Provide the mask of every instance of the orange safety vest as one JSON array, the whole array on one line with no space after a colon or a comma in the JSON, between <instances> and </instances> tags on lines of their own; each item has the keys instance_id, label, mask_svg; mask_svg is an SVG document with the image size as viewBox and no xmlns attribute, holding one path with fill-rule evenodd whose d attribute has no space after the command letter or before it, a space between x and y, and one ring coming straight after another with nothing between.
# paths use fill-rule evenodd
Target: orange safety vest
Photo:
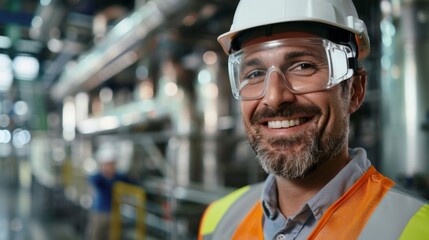
<instances>
[{"instance_id":1,"label":"orange safety vest","mask_svg":"<svg viewBox=\"0 0 429 240\"><path fill-rule=\"evenodd\" d=\"M395 184L391 180L378 173L372 165L367 171L344 195L328 208L308 238L309 239L357 239L365 227L368 220L385 195L391 188ZM258 200L247 214L236 227L234 232L229 239L258 239L264 239L263 234L263 212L260 200ZM216 215L215 211L219 212L219 209L211 208L212 204L206 211L202 219L199 237L199 240L212 239L216 238L207 237L213 232L213 226L206 225L215 223L207 218L211 215ZM420 223L429 223L429 206L425 204L420 213L420 220L414 220ZM429 233L427 229L424 234ZM429 235L425 235L429 238Z\"/></svg>"}]
</instances>

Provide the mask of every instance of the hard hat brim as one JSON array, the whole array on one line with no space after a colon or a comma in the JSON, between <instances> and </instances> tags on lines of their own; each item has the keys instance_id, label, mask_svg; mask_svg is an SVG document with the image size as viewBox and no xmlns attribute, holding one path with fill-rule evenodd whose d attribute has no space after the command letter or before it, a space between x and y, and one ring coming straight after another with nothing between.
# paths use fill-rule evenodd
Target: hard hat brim
<instances>
[{"instance_id":1,"label":"hard hat brim","mask_svg":"<svg viewBox=\"0 0 429 240\"><path fill-rule=\"evenodd\" d=\"M241 28L236 30L232 30L220 35L217 39L223 50L228 56L231 51L231 44L234 39L242 32L259 27L275 24L284 23L305 22L309 22L320 23L346 30L354 34L355 36L359 51L358 58L360 60L364 59L369 55L370 49L370 44L368 35L361 32L356 32L356 30L352 28L347 28L342 25L336 24L319 19L313 18L315 19L308 19L304 20L300 19L293 19L285 21L284 19L278 22L272 22L268 24L262 24L258 26L253 25L251 26Z\"/></svg>"}]
</instances>

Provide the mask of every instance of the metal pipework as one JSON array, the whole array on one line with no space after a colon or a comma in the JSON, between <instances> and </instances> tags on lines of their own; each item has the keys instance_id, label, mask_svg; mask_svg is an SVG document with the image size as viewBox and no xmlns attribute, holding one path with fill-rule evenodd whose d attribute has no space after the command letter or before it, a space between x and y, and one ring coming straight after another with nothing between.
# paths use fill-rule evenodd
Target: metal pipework
<instances>
[{"instance_id":1,"label":"metal pipework","mask_svg":"<svg viewBox=\"0 0 429 240\"><path fill-rule=\"evenodd\" d=\"M426 92L429 88L429 69L427 65L427 56L429 52L429 0L413 0L393 1L382 1L384 5L391 6L392 11L387 13L381 23L383 46L382 66L383 70L381 85L382 95L382 105L383 147L382 168L384 173L395 180L400 176L411 177L418 173L424 173L429 170L427 160L429 153L428 142L429 133L426 127L429 110L429 97Z\"/></svg>"},{"instance_id":2,"label":"metal pipework","mask_svg":"<svg viewBox=\"0 0 429 240\"><path fill-rule=\"evenodd\" d=\"M171 16L180 14L193 6L188 0L154 0L148 2L118 24L109 32L104 40L84 57L78 61L77 65L64 71L60 77L58 83L54 85L50 93L53 99L58 101L83 89L89 90L107 80L101 73L105 69L111 67L113 62L118 59L117 63L123 63L122 56L127 54L133 47L167 22ZM122 70L138 60L135 56L134 58L127 58L129 62L116 71Z\"/></svg>"}]
</instances>

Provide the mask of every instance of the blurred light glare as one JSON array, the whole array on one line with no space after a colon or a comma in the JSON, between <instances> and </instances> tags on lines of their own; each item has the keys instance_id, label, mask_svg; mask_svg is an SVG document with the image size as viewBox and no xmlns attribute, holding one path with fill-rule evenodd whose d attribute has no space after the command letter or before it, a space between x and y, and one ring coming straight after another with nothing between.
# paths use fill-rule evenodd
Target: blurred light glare
<instances>
[{"instance_id":1,"label":"blurred light glare","mask_svg":"<svg viewBox=\"0 0 429 240\"><path fill-rule=\"evenodd\" d=\"M32 28L29 30L29 34L30 38L35 39L37 39L39 37L40 33L40 29L38 28Z\"/></svg>"},{"instance_id":2,"label":"blurred light glare","mask_svg":"<svg viewBox=\"0 0 429 240\"><path fill-rule=\"evenodd\" d=\"M211 17L212 16L218 11L218 7L215 5L211 4L207 4L201 11L201 15L202 15L207 18L207 17Z\"/></svg>"},{"instance_id":3,"label":"blurred light glare","mask_svg":"<svg viewBox=\"0 0 429 240\"><path fill-rule=\"evenodd\" d=\"M385 56L384 55L381 59L381 65L383 69L387 70L391 68L392 62L391 64L391 59L389 57Z\"/></svg>"},{"instance_id":4,"label":"blurred light glare","mask_svg":"<svg viewBox=\"0 0 429 240\"><path fill-rule=\"evenodd\" d=\"M10 119L8 115L6 114L1 114L0 117L0 127L4 128L8 127L10 123Z\"/></svg>"},{"instance_id":5,"label":"blurred light glare","mask_svg":"<svg viewBox=\"0 0 429 240\"><path fill-rule=\"evenodd\" d=\"M115 129L119 127L120 126L120 122L118 118L115 116L107 116L99 119L99 129L103 131Z\"/></svg>"},{"instance_id":6,"label":"blurred light glare","mask_svg":"<svg viewBox=\"0 0 429 240\"><path fill-rule=\"evenodd\" d=\"M6 36L0 36L0 48L7 49L8 49L12 46L12 42L10 38Z\"/></svg>"},{"instance_id":7,"label":"blurred light glare","mask_svg":"<svg viewBox=\"0 0 429 240\"><path fill-rule=\"evenodd\" d=\"M138 67L136 71L136 75L138 79L142 80L146 79L149 75L149 72L147 67L143 65L142 65L138 66Z\"/></svg>"},{"instance_id":8,"label":"blurred light glare","mask_svg":"<svg viewBox=\"0 0 429 240\"><path fill-rule=\"evenodd\" d=\"M83 168L86 173L90 174L94 173L97 169L97 163L95 159L93 158L88 158L86 159L85 159L83 164Z\"/></svg>"},{"instance_id":9,"label":"blurred light glare","mask_svg":"<svg viewBox=\"0 0 429 240\"><path fill-rule=\"evenodd\" d=\"M140 83L139 88L139 95L140 99L144 100L145 99L150 99L154 97L154 90L153 83L149 81L144 81Z\"/></svg>"},{"instance_id":10,"label":"blurred light glare","mask_svg":"<svg viewBox=\"0 0 429 240\"><path fill-rule=\"evenodd\" d=\"M30 142L31 138L31 135L29 131L28 130L16 129L15 129L13 133L12 141L13 145L17 148L21 148Z\"/></svg>"},{"instance_id":11,"label":"blurred light glare","mask_svg":"<svg viewBox=\"0 0 429 240\"><path fill-rule=\"evenodd\" d=\"M61 162L65 159L66 155L63 149L58 148L54 148L52 151L52 159L57 162Z\"/></svg>"},{"instance_id":12,"label":"blurred light glare","mask_svg":"<svg viewBox=\"0 0 429 240\"><path fill-rule=\"evenodd\" d=\"M40 0L40 5L44 6L48 6L51 2L51 0Z\"/></svg>"},{"instance_id":13,"label":"blurred light glare","mask_svg":"<svg viewBox=\"0 0 429 240\"><path fill-rule=\"evenodd\" d=\"M76 110L76 121L78 122L88 118L89 110L89 103L90 101L89 96L87 93L83 92L78 92L80 93L76 94L75 100Z\"/></svg>"},{"instance_id":14,"label":"blurred light glare","mask_svg":"<svg viewBox=\"0 0 429 240\"><path fill-rule=\"evenodd\" d=\"M69 98L64 101L62 116L63 122L62 124L63 128L63 138L66 140L70 141L74 139L75 137L76 117L76 111L75 104L73 98Z\"/></svg>"},{"instance_id":15,"label":"blurred light glare","mask_svg":"<svg viewBox=\"0 0 429 240\"><path fill-rule=\"evenodd\" d=\"M53 138L51 141L50 145L52 150L51 149L51 154L52 158L55 162L60 163L64 161L66 157L64 142L63 143L62 139Z\"/></svg>"},{"instance_id":16,"label":"blurred light glare","mask_svg":"<svg viewBox=\"0 0 429 240\"><path fill-rule=\"evenodd\" d=\"M43 22L43 21L42 17L38 16L35 16L32 20L32 24L31 22L32 27L36 28L40 28L42 26Z\"/></svg>"},{"instance_id":17,"label":"blurred light glare","mask_svg":"<svg viewBox=\"0 0 429 240\"><path fill-rule=\"evenodd\" d=\"M0 54L0 71L11 72L12 72L12 61L8 55L4 54Z\"/></svg>"},{"instance_id":18,"label":"blurred light glare","mask_svg":"<svg viewBox=\"0 0 429 240\"><path fill-rule=\"evenodd\" d=\"M58 39L53 38L48 41L47 46L50 51L54 53L57 53L61 51L63 47L63 43L62 41Z\"/></svg>"},{"instance_id":19,"label":"blurred light glare","mask_svg":"<svg viewBox=\"0 0 429 240\"><path fill-rule=\"evenodd\" d=\"M202 85L204 85L210 83L212 78L211 79L211 75L209 71L207 70L201 70L198 75L198 82Z\"/></svg>"},{"instance_id":20,"label":"blurred light glare","mask_svg":"<svg viewBox=\"0 0 429 240\"><path fill-rule=\"evenodd\" d=\"M0 69L11 69L12 65L12 61L8 55L4 54L0 54Z\"/></svg>"},{"instance_id":21,"label":"blurred light glare","mask_svg":"<svg viewBox=\"0 0 429 240\"><path fill-rule=\"evenodd\" d=\"M19 116L24 116L29 113L29 108L27 103L23 101L17 101L14 105L14 112Z\"/></svg>"},{"instance_id":22,"label":"blurred light glare","mask_svg":"<svg viewBox=\"0 0 429 240\"><path fill-rule=\"evenodd\" d=\"M89 209L92 205L93 202L92 199L91 195L85 194L80 197L80 201L79 201L81 206L86 209Z\"/></svg>"},{"instance_id":23,"label":"blurred light glare","mask_svg":"<svg viewBox=\"0 0 429 240\"><path fill-rule=\"evenodd\" d=\"M393 24L389 24L387 27L387 33L391 35L389 36L394 36L396 33L396 29L394 25Z\"/></svg>"},{"instance_id":24,"label":"blurred light glare","mask_svg":"<svg viewBox=\"0 0 429 240\"><path fill-rule=\"evenodd\" d=\"M390 14L392 11L392 7L391 3L387 0L383 0L383 2L382 0L380 4L380 8L382 12L382 13L386 14Z\"/></svg>"},{"instance_id":25,"label":"blurred light glare","mask_svg":"<svg viewBox=\"0 0 429 240\"><path fill-rule=\"evenodd\" d=\"M170 82L165 85L164 90L166 94L166 95L171 97L176 95L178 92L178 87L176 83Z\"/></svg>"},{"instance_id":26,"label":"blurred light glare","mask_svg":"<svg viewBox=\"0 0 429 240\"><path fill-rule=\"evenodd\" d=\"M78 123L77 127L79 131L80 132L84 134L88 134L93 133L97 131L98 131L98 123L96 119L85 119L87 120L83 120Z\"/></svg>"},{"instance_id":27,"label":"blurred light glare","mask_svg":"<svg viewBox=\"0 0 429 240\"><path fill-rule=\"evenodd\" d=\"M112 30L113 33L119 35L117 36L124 35L132 30L133 32L133 26L134 26L132 18L125 18L119 22Z\"/></svg>"},{"instance_id":28,"label":"blurred light glare","mask_svg":"<svg viewBox=\"0 0 429 240\"><path fill-rule=\"evenodd\" d=\"M208 65L212 65L216 63L217 61L217 54L215 52L211 51L208 51L203 54L203 61Z\"/></svg>"},{"instance_id":29,"label":"blurred light glare","mask_svg":"<svg viewBox=\"0 0 429 240\"><path fill-rule=\"evenodd\" d=\"M195 24L197 20L197 16L198 17L195 13L192 13L184 17L182 22L184 23L182 24L189 27Z\"/></svg>"},{"instance_id":30,"label":"blurred light glare","mask_svg":"<svg viewBox=\"0 0 429 240\"><path fill-rule=\"evenodd\" d=\"M218 95L218 86L216 84L212 83L208 85L205 90L206 91L206 95L207 97L212 99L216 99Z\"/></svg>"},{"instance_id":31,"label":"blurred light glare","mask_svg":"<svg viewBox=\"0 0 429 240\"><path fill-rule=\"evenodd\" d=\"M23 80L33 80L38 76L39 70L39 66L40 68L39 62L36 58L29 56L18 56L14 58L13 63L13 70L15 74L16 77Z\"/></svg>"},{"instance_id":32,"label":"blurred light glare","mask_svg":"<svg viewBox=\"0 0 429 240\"><path fill-rule=\"evenodd\" d=\"M13 75L11 71L10 70L0 69L0 92L5 92L9 90L12 85L13 81Z\"/></svg>"},{"instance_id":33,"label":"blurred light glare","mask_svg":"<svg viewBox=\"0 0 429 240\"><path fill-rule=\"evenodd\" d=\"M392 43L392 38L390 37L382 37L382 42L385 47L391 47L391 46L393 42Z\"/></svg>"},{"instance_id":34,"label":"blurred light glare","mask_svg":"<svg viewBox=\"0 0 429 240\"><path fill-rule=\"evenodd\" d=\"M11 136L11 135L10 131L6 130L0 130L0 143L8 143L10 142L12 137Z\"/></svg>"},{"instance_id":35,"label":"blurred light glare","mask_svg":"<svg viewBox=\"0 0 429 240\"><path fill-rule=\"evenodd\" d=\"M108 88L109 87L105 87L101 89L99 93L100 100L105 103L111 102L113 99L113 93L112 89Z\"/></svg>"}]
</instances>

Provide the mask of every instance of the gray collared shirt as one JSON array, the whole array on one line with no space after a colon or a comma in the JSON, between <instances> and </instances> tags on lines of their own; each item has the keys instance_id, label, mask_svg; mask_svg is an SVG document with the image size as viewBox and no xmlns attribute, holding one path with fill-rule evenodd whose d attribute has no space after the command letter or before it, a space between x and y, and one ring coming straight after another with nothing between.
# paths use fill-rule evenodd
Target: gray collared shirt
<instances>
[{"instance_id":1,"label":"gray collared shirt","mask_svg":"<svg viewBox=\"0 0 429 240\"><path fill-rule=\"evenodd\" d=\"M313 197L307 202L295 216L285 218L278 208L277 197L277 187L274 175L269 175L264 184L263 191L262 201L264 212L264 239L282 240L297 239L306 239L310 234L328 208L346 192L368 169L371 165L370 161L367 159L367 155L365 150L361 148L349 149L352 160L327 184Z\"/></svg>"}]
</instances>

